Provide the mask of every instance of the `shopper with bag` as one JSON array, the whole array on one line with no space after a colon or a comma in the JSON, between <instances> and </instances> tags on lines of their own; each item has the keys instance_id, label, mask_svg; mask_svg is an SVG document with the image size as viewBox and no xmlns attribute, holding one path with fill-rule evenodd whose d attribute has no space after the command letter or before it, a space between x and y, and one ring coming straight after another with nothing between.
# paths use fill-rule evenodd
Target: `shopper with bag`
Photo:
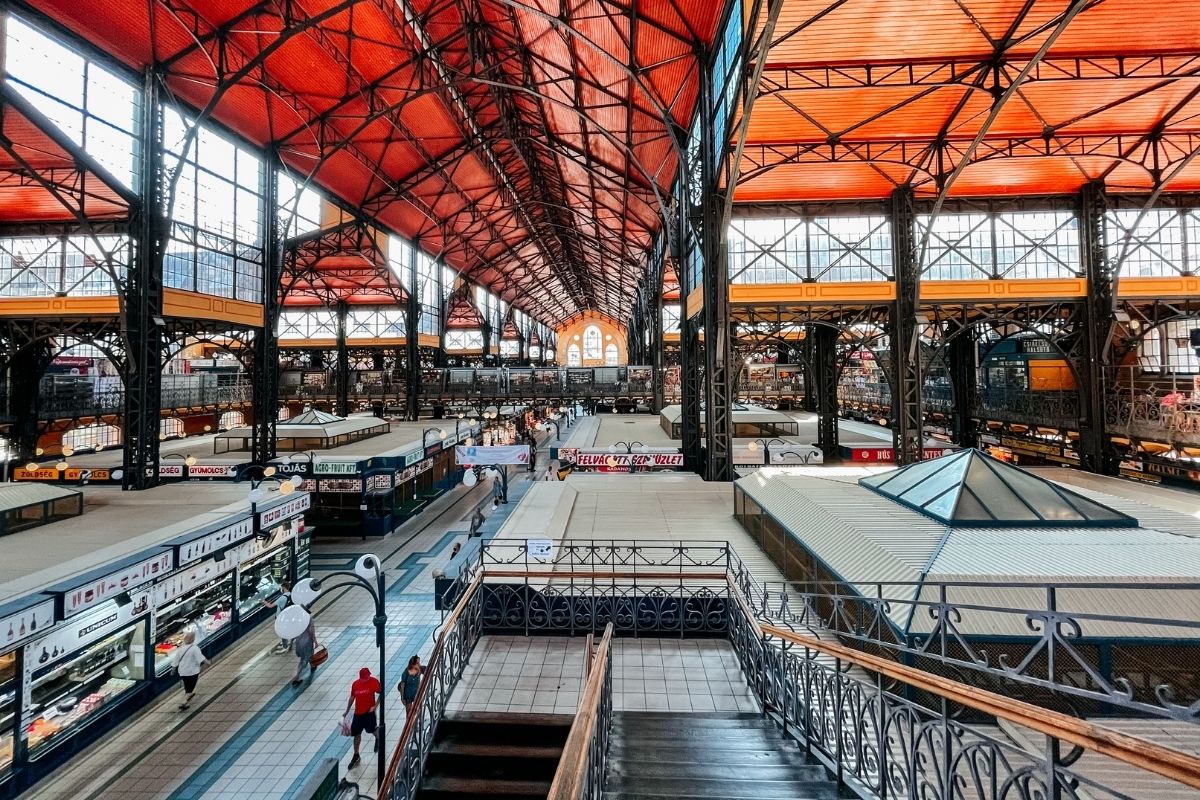
<instances>
[{"instance_id":1,"label":"shopper with bag","mask_svg":"<svg viewBox=\"0 0 1200 800\"><path fill-rule=\"evenodd\" d=\"M305 676L311 682L314 667L325 660L318 656L318 649L323 651L316 639L315 624L310 615L308 627L294 641L295 650L298 661L296 672L290 686L299 687L304 683Z\"/></svg>"},{"instance_id":2,"label":"shopper with bag","mask_svg":"<svg viewBox=\"0 0 1200 800\"><path fill-rule=\"evenodd\" d=\"M406 717L412 713L412 706L416 699L420 685L422 676L425 672L425 667L421 665L419 654L411 657L405 672L402 675L397 687L401 694L401 698L406 711Z\"/></svg>"},{"instance_id":3,"label":"shopper with bag","mask_svg":"<svg viewBox=\"0 0 1200 800\"><path fill-rule=\"evenodd\" d=\"M190 628L184 635L184 642L182 646L176 649L172 656L176 672L182 679L185 696L184 700L178 707L180 711L187 710L193 698L197 684L199 675L204 665L209 663L196 642L196 632Z\"/></svg>"},{"instance_id":4,"label":"shopper with bag","mask_svg":"<svg viewBox=\"0 0 1200 800\"><path fill-rule=\"evenodd\" d=\"M369 733L376 739L372 750L378 753L377 719L376 712L377 698L382 692L382 686L378 679L372 675L369 668L363 667L359 673L359 678L352 683L346 711L347 716L353 711L349 733L353 738L353 756L347 768L353 770L360 762L360 742L363 731Z\"/></svg>"}]
</instances>

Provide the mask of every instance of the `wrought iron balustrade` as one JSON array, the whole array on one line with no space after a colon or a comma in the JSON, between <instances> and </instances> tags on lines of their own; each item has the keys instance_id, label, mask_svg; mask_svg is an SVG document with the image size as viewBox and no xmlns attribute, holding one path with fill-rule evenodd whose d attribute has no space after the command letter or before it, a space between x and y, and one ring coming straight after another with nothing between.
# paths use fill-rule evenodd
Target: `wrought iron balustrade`
<instances>
[{"instance_id":1,"label":"wrought iron balustrade","mask_svg":"<svg viewBox=\"0 0 1200 800\"><path fill-rule=\"evenodd\" d=\"M1110 393L1105 402L1105 421L1110 433L1141 438L1200 445L1200 387L1195 376L1146 372L1135 364L1111 370L1109 375Z\"/></svg>"},{"instance_id":2,"label":"wrought iron balustrade","mask_svg":"<svg viewBox=\"0 0 1200 800\"><path fill-rule=\"evenodd\" d=\"M977 416L1012 422L1078 430L1080 414L1079 394L1075 391L1037 391L1004 387L981 387L973 413Z\"/></svg>"},{"instance_id":3,"label":"wrought iron balustrade","mask_svg":"<svg viewBox=\"0 0 1200 800\"><path fill-rule=\"evenodd\" d=\"M65 388L44 384L40 393L38 412L41 419L49 419L120 414L124 409L124 390L120 387L98 391L81 391L77 388ZM160 405L161 409L202 408L240 405L251 403L253 387L247 382L236 384L179 388L163 388Z\"/></svg>"}]
</instances>

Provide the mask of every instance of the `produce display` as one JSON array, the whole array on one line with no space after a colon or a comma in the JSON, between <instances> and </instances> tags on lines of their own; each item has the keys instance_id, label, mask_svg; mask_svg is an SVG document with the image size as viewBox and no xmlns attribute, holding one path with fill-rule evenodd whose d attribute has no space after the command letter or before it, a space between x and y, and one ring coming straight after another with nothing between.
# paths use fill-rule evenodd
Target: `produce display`
<instances>
[{"instance_id":1,"label":"produce display","mask_svg":"<svg viewBox=\"0 0 1200 800\"><path fill-rule=\"evenodd\" d=\"M134 687L136 681L120 678L109 678L94 691L87 694L81 698L67 697L45 711L28 726L27 733L30 747L35 747L101 708L108 700Z\"/></svg>"}]
</instances>

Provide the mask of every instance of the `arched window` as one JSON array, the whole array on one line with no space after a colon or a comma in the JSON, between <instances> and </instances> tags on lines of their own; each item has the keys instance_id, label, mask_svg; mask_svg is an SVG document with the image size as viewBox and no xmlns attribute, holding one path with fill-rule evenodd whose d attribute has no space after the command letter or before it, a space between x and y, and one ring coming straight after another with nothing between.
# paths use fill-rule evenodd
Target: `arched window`
<instances>
[{"instance_id":1,"label":"arched window","mask_svg":"<svg viewBox=\"0 0 1200 800\"><path fill-rule=\"evenodd\" d=\"M221 415L218 426L219 430L229 430L236 427L244 426L245 422L243 412L226 412Z\"/></svg>"},{"instance_id":2,"label":"arched window","mask_svg":"<svg viewBox=\"0 0 1200 800\"><path fill-rule=\"evenodd\" d=\"M610 343L605 348L605 366L618 366L618 350L615 344Z\"/></svg>"},{"instance_id":3,"label":"arched window","mask_svg":"<svg viewBox=\"0 0 1200 800\"><path fill-rule=\"evenodd\" d=\"M567 350L567 366L572 367L576 367L581 366L580 348L574 344L570 344Z\"/></svg>"},{"instance_id":4,"label":"arched window","mask_svg":"<svg viewBox=\"0 0 1200 800\"><path fill-rule=\"evenodd\" d=\"M184 425L183 420L175 417L171 417L160 420L160 436L168 438L178 438L185 435Z\"/></svg>"},{"instance_id":5,"label":"arched window","mask_svg":"<svg viewBox=\"0 0 1200 800\"><path fill-rule=\"evenodd\" d=\"M62 445L78 451L89 449L101 450L106 447L117 446L121 444L121 431L117 427L101 423L97 423L90 425L78 427L66 432L62 439Z\"/></svg>"},{"instance_id":6,"label":"arched window","mask_svg":"<svg viewBox=\"0 0 1200 800\"><path fill-rule=\"evenodd\" d=\"M588 326L584 332L583 359L590 361L599 361L602 357L602 336L599 328L595 326Z\"/></svg>"}]
</instances>

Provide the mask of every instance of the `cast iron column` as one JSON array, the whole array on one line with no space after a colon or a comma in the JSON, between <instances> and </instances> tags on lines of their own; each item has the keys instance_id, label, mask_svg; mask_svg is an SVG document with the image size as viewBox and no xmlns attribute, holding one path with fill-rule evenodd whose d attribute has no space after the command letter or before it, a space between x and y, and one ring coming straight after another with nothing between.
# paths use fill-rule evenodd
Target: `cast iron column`
<instances>
[{"instance_id":1,"label":"cast iron column","mask_svg":"<svg viewBox=\"0 0 1200 800\"><path fill-rule=\"evenodd\" d=\"M654 250L657 261L657 269L652 271L652 280L650 285L653 293L651 297L651 318L648 323L650 327L650 364L652 372L653 412L658 414L665 405L663 374L664 363L663 352L663 325L662 321L663 303L662 278L665 257L663 237L661 234Z\"/></svg>"},{"instance_id":2,"label":"cast iron column","mask_svg":"<svg viewBox=\"0 0 1200 800\"><path fill-rule=\"evenodd\" d=\"M278 153L270 151L264 163L262 220L263 240L263 283L262 287L263 323L255 338L253 388L253 424L252 463L265 464L276 456L276 436L279 405L279 368L278 325L282 303L281 292L284 253L283 230L279 217L278 178ZM322 359L318 351L313 351L313 367L321 369Z\"/></svg>"},{"instance_id":3,"label":"cast iron column","mask_svg":"<svg viewBox=\"0 0 1200 800\"><path fill-rule=\"evenodd\" d=\"M13 421L10 437L15 450L14 459L22 465L35 456L39 434L40 382L53 357L48 341L44 341L28 345L10 356L5 368L8 385L8 409Z\"/></svg>"},{"instance_id":4,"label":"cast iron column","mask_svg":"<svg viewBox=\"0 0 1200 800\"><path fill-rule=\"evenodd\" d=\"M893 190L890 200L893 258L896 289L896 299L889 311L888 329L891 354L889 376L892 392L893 446L896 465L909 464L921 459L923 450L923 422L921 397L922 375L918 319L919 264L916 250L917 242L915 213L911 186Z\"/></svg>"},{"instance_id":5,"label":"cast iron column","mask_svg":"<svg viewBox=\"0 0 1200 800\"><path fill-rule=\"evenodd\" d=\"M803 410L810 413L818 413L817 390L817 362L815 356L815 335L820 326L808 325L805 329L805 336L799 347L799 360L803 367L804 387Z\"/></svg>"},{"instance_id":6,"label":"cast iron column","mask_svg":"<svg viewBox=\"0 0 1200 800\"><path fill-rule=\"evenodd\" d=\"M416 243L409 247L407 315L406 320L406 331L405 364L406 373L405 390L405 417L409 420L417 420L419 415L420 389L419 332L421 311L419 298Z\"/></svg>"},{"instance_id":7,"label":"cast iron column","mask_svg":"<svg viewBox=\"0 0 1200 800\"><path fill-rule=\"evenodd\" d=\"M126 351L123 363L124 401L123 489L147 489L158 484L162 357L164 349L163 298L163 261L168 222L165 214L162 118L158 76L150 69L144 75L140 124L139 183L139 203L133 214L131 228L136 238L136 257L125 282L123 304Z\"/></svg>"},{"instance_id":8,"label":"cast iron column","mask_svg":"<svg viewBox=\"0 0 1200 800\"><path fill-rule=\"evenodd\" d=\"M1117 475L1118 464L1105 429L1104 407L1107 391L1105 367L1109 340L1115 323L1112 270L1105 249L1107 199L1102 181L1085 184L1081 191L1079 207L1081 260L1087 279L1087 293L1079 353L1077 369L1080 380L1080 428L1079 453L1082 469L1106 475Z\"/></svg>"},{"instance_id":9,"label":"cast iron column","mask_svg":"<svg viewBox=\"0 0 1200 800\"><path fill-rule=\"evenodd\" d=\"M347 327L348 305L342 300L336 307L337 332L336 347L335 392L335 415L343 417L349 416L350 408L349 398L350 376L350 368L347 341Z\"/></svg>"},{"instance_id":10,"label":"cast iron column","mask_svg":"<svg viewBox=\"0 0 1200 800\"><path fill-rule=\"evenodd\" d=\"M817 446L821 449L825 460L830 461L840 458L837 391L839 375L837 345L839 334L838 329L825 325L813 325L811 329L810 338L811 366L809 373L813 380L812 394L818 418L818 435Z\"/></svg>"},{"instance_id":11,"label":"cast iron column","mask_svg":"<svg viewBox=\"0 0 1200 800\"><path fill-rule=\"evenodd\" d=\"M974 447L977 443L973 426L973 410L978 406L978 371L977 367L978 341L973 327L967 327L952 339L948 348L949 369L951 384L953 441L961 447Z\"/></svg>"}]
</instances>

